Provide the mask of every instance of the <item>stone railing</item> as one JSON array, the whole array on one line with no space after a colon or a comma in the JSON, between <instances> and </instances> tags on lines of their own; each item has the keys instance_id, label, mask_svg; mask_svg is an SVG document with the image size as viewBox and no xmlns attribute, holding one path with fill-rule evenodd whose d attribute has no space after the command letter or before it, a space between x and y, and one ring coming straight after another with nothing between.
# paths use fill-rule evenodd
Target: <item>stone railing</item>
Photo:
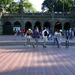
<instances>
[{"instance_id":1,"label":"stone railing","mask_svg":"<svg viewBox=\"0 0 75 75\"><path fill-rule=\"evenodd\" d=\"M39 15L44 16L52 16L52 13L25 13L21 14L15 13L9 14L11 13L4 13L3 16L41 16ZM65 13L66 14L62 13L54 13L54 16L72 16L72 14L70 12L69 14Z\"/></svg>"}]
</instances>

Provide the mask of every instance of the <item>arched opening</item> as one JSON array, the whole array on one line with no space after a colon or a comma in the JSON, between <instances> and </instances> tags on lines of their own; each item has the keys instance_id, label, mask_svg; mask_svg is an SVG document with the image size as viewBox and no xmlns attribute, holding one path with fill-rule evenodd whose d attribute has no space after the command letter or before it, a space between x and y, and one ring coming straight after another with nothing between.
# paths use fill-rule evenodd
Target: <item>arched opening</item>
<instances>
[{"instance_id":1,"label":"arched opening","mask_svg":"<svg viewBox=\"0 0 75 75\"><path fill-rule=\"evenodd\" d=\"M44 28L45 27L46 27L50 29L50 25L49 22L45 22L44 25L43 30Z\"/></svg>"},{"instance_id":2,"label":"arched opening","mask_svg":"<svg viewBox=\"0 0 75 75\"><path fill-rule=\"evenodd\" d=\"M6 22L5 24L4 22L3 29L3 34L6 35L13 35L13 27L12 27L10 22Z\"/></svg>"},{"instance_id":3,"label":"arched opening","mask_svg":"<svg viewBox=\"0 0 75 75\"><path fill-rule=\"evenodd\" d=\"M22 27L20 23L18 21L14 23L14 27Z\"/></svg>"},{"instance_id":4,"label":"arched opening","mask_svg":"<svg viewBox=\"0 0 75 75\"><path fill-rule=\"evenodd\" d=\"M62 26L60 22L56 22L55 27L55 29L59 29L58 30L62 29Z\"/></svg>"},{"instance_id":5,"label":"arched opening","mask_svg":"<svg viewBox=\"0 0 75 75\"><path fill-rule=\"evenodd\" d=\"M34 30L37 26L40 32L41 29L41 23L40 22L36 22L34 26Z\"/></svg>"},{"instance_id":6,"label":"arched opening","mask_svg":"<svg viewBox=\"0 0 75 75\"><path fill-rule=\"evenodd\" d=\"M25 33L29 28L32 29L32 26L30 22L27 22L25 26Z\"/></svg>"},{"instance_id":7,"label":"arched opening","mask_svg":"<svg viewBox=\"0 0 75 75\"><path fill-rule=\"evenodd\" d=\"M19 30L20 32L21 27L22 27L20 23L17 21L14 23L13 31L16 27L18 31Z\"/></svg>"},{"instance_id":8,"label":"arched opening","mask_svg":"<svg viewBox=\"0 0 75 75\"><path fill-rule=\"evenodd\" d=\"M66 30L69 30L70 28L71 27L69 22L66 22L64 26L65 31Z\"/></svg>"}]
</instances>

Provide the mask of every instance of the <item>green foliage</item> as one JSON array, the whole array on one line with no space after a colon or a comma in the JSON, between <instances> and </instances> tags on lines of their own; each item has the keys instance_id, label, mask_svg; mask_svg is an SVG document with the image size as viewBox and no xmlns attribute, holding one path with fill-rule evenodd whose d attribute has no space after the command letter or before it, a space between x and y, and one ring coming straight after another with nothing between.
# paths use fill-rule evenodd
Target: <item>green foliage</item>
<instances>
[{"instance_id":1,"label":"green foliage","mask_svg":"<svg viewBox=\"0 0 75 75\"><path fill-rule=\"evenodd\" d=\"M36 12L36 9L32 7L34 6L29 2L28 1L23 3L24 9L24 11L32 12Z\"/></svg>"},{"instance_id":2,"label":"green foliage","mask_svg":"<svg viewBox=\"0 0 75 75\"><path fill-rule=\"evenodd\" d=\"M59 11L57 12L61 11L62 13L63 9L63 1L64 3L64 8L65 12L71 11L73 4L74 1L72 0L57 0L59 1L55 0L45 0L42 4L42 10L44 10L44 8L48 8L50 12L52 10L53 4L55 6L54 9L54 11Z\"/></svg>"},{"instance_id":3,"label":"green foliage","mask_svg":"<svg viewBox=\"0 0 75 75\"><path fill-rule=\"evenodd\" d=\"M2 6L3 7L5 11L13 12L16 13L14 12L21 13L23 12L21 11L31 11L36 12L36 10L30 2L27 1L29 0L20 0L20 2L19 3L15 2L13 1L15 0L0 0L0 6Z\"/></svg>"}]
</instances>

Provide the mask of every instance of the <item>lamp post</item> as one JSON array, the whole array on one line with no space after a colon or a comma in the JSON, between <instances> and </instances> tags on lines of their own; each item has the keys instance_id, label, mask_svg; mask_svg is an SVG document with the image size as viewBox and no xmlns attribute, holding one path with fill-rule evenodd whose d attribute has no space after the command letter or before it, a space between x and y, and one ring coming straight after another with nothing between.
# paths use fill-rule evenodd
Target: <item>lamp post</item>
<instances>
[{"instance_id":1,"label":"lamp post","mask_svg":"<svg viewBox=\"0 0 75 75\"><path fill-rule=\"evenodd\" d=\"M52 5L52 33L54 33L54 2Z\"/></svg>"},{"instance_id":2,"label":"lamp post","mask_svg":"<svg viewBox=\"0 0 75 75\"><path fill-rule=\"evenodd\" d=\"M54 21L54 3L52 6L52 21Z\"/></svg>"},{"instance_id":3,"label":"lamp post","mask_svg":"<svg viewBox=\"0 0 75 75\"><path fill-rule=\"evenodd\" d=\"M11 15L12 13L12 0L11 1Z\"/></svg>"},{"instance_id":4,"label":"lamp post","mask_svg":"<svg viewBox=\"0 0 75 75\"><path fill-rule=\"evenodd\" d=\"M64 0L63 1L63 14L64 12Z\"/></svg>"}]
</instances>

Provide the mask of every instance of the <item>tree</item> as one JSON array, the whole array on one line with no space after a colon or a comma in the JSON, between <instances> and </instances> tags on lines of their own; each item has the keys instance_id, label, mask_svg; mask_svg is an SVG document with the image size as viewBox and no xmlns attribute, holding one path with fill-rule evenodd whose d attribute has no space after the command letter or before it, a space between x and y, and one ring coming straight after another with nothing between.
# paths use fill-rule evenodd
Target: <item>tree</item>
<instances>
[{"instance_id":1,"label":"tree","mask_svg":"<svg viewBox=\"0 0 75 75\"><path fill-rule=\"evenodd\" d=\"M50 12L51 11L54 4L54 7L55 5L54 10L60 12L58 11L63 11L63 7L62 9L63 5L63 1L64 1L64 4L65 8L64 6L65 12L70 11L71 11L73 3L73 0L46 0L42 3L42 10L44 10L44 8L48 8Z\"/></svg>"},{"instance_id":2,"label":"tree","mask_svg":"<svg viewBox=\"0 0 75 75\"><path fill-rule=\"evenodd\" d=\"M11 12L16 13L14 12L21 13L24 11L34 11L35 13L36 9L32 7L34 6L29 2L27 1L29 0L20 0L20 2L19 3L15 2L13 1L15 0L0 0L0 6L2 6L3 7L5 11L9 11L11 14Z\"/></svg>"},{"instance_id":3,"label":"tree","mask_svg":"<svg viewBox=\"0 0 75 75\"><path fill-rule=\"evenodd\" d=\"M12 4L10 3L14 0L0 0L0 7L1 5L4 9L5 10L7 5Z\"/></svg>"},{"instance_id":4,"label":"tree","mask_svg":"<svg viewBox=\"0 0 75 75\"><path fill-rule=\"evenodd\" d=\"M23 4L25 13L26 11L31 12L36 12L36 10L33 6L32 3L31 3L27 1L28 2L24 2Z\"/></svg>"}]
</instances>

